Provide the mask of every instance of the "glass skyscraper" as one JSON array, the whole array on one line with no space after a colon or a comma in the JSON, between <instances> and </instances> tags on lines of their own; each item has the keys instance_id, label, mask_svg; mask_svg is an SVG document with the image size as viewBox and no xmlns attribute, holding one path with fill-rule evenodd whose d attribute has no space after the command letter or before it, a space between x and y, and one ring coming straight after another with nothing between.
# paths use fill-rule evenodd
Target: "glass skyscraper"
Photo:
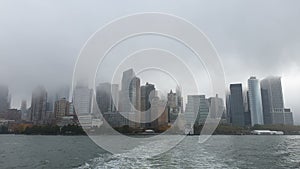
<instances>
[{"instance_id":1,"label":"glass skyscraper","mask_svg":"<svg viewBox=\"0 0 300 169\"><path fill-rule=\"evenodd\" d=\"M248 85L249 95L248 95L251 118L251 125L253 126L256 124L263 125L264 123L263 115L262 104L261 93L259 80L254 77L250 77L250 79L248 79Z\"/></svg>"},{"instance_id":2,"label":"glass skyscraper","mask_svg":"<svg viewBox=\"0 0 300 169\"><path fill-rule=\"evenodd\" d=\"M293 123L293 117L292 112L288 109L284 108L283 91L282 93L281 77L275 77L271 76L273 77L268 77L262 80L260 84L261 84L262 100L263 109L264 117L265 124L287 124L292 125Z\"/></svg>"},{"instance_id":3,"label":"glass skyscraper","mask_svg":"<svg viewBox=\"0 0 300 169\"><path fill-rule=\"evenodd\" d=\"M232 125L237 126L244 126L245 124L245 119L244 114L245 110L244 109L244 105L242 89L242 84L230 84L230 94L229 98L230 106L230 116Z\"/></svg>"}]
</instances>

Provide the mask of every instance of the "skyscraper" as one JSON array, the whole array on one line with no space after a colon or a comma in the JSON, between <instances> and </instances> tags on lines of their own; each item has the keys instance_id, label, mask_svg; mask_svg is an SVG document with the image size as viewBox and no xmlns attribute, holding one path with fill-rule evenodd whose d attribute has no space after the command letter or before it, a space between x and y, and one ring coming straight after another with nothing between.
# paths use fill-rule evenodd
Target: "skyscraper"
<instances>
[{"instance_id":1,"label":"skyscraper","mask_svg":"<svg viewBox=\"0 0 300 169\"><path fill-rule=\"evenodd\" d=\"M133 69L130 69L123 72L122 83L120 94L119 109L119 111L125 112L129 112L133 111L133 107L134 108L138 110L140 107L140 79L136 77L134 72Z\"/></svg>"},{"instance_id":2,"label":"skyscraper","mask_svg":"<svg viewBox=\"0 0 300 169\"><path fill-rule=\"evenodd\" d=\"M263 125L264 123L263 114L262 103L260 85L259 80L254 77L250 77L250 79L248 79L248 87L249 93L248 98L250 110L251 118L251 125L253 126L256 124Z\"/></svg>"},{"instance_id":3,"label":"skyscraper","mask_svg":"<svg viewBox=\"0 0 300 169\"><path fill-rule=\"evenodd\" d=\"M93 90L88 88L87 86L83 86L79 85L81 86L76 86L75 90L74 88L73 99L73 103L75 110L76 114L79 115L86 115L91 114L92 102L92 98Z\"/></svg>"},{"instance_id":4,"label":"skyscraper","mask_svg":"<svg viewBox=\"0 0 300 169\"><path fill-rule=\"evenodd\" d=\"M150 103L151 99L154 95L155 90L155 86L154 85L147 82L145 85L141 86L141 111L145 111L149 109L150 109L151 105Z\"/></svg>"},{"instance_id":5,"label":"skyscraper","mask_svg":"<svg viewBox=\"0 0 300 169\"><path fill-rule=\"evenodd\" d=\"M68 100L65 99L67 98L62 98L60 99L56 101L55 100L54 113L56 120L58 120L65 116L69 114L69 110L70 110L69 108L70 104Z\"/></svg>"},{"instance_id":6,"label":"skyscraper","mask_svg":"<svg viewBox=\"0 0 300 169\"><path fill-rule=\"evenodd\" d=\"M96 100L99 108L102 113L106 112L115 111L118 109L116 108L118 105L118 100L119 96L118 85L116 84L105 83L101 83L97 86L96 91Z\"/></svg>"},{"instance_id":7,"label":"skyscraper","mask_svg":"<svg viewBox=\"0 0 300 169\"><path fill-rule=\"evenodd\" d=\"M265 124L293 124L293 117L292 112L288 109L284 108L283 91L282 93L281 77L267 77L261 81L261 85L262 101L263 109Z\"/></svg>"},{"instance_id":8,"label":"skyscraper","mask_svg":"<svg viewBox=\"0 0 300 169\"><path fill-rule=\"evenodd\" d=\"M155 94L155 87L154 85L147 82L144 86L141 86L141 106L140 110L144 113L140 115L142 116L141 117L143 122L149 122L151 121L151 110L150 112L151 104L151 100L154 98ZM146 123L145 126L146 127L150 127L151 125L151 123Z\"/></svg>"},{"instance_id":9,"label":"skyscraper","mask_svg":"<svg viewBox=\"0 0 300 169\"><path fill-rule=\"evenodd\" d=\"M101 112L102 113L111 111L112 107L112 103L111 88L111 84L109 83L100 83L96 88L96 100L99 108Z\"/></svg>"},{"instance_id":10,"label":"skyscraper","mask_svg":"<svg viewBox=\"0 0 300 169\"><path fill-rule=\"evenodd\" d=\"M176 89L177 103L178 108L179 106L179 112L180 114L183 110L183 99L181 90L180 86L177 86Z\"/></svg>"},{"instance_id":11,"label":"skyscraper","mask_svg":"<svg viewBox=\"0 0 300 169\"><path fill-rule=\"evenodd\" d=\"M197 120L198 123L202 125L204 124L208 116L209 112L209 104L208 99L206 99L205 95L200 95L200 106L198 115L196 120Z\"/></svg>"},{"instance_id":12,"label":"skyscraper","mask_svg":"<svg viewBox=\"0 0 300 169\"><path fill-rule=\"evenodd\" d=\"M111 89L111 93L113 104L112 102L113 107L112 105L112 111L117 111L119 106L119 84L112 84Z\"/></svg>"},{"instance_id":13,"label":"skyscraper","mask_svg":"<svg viewBox=\"0 0 300 169\"><path fill-rule=\"evenodd\" d=\"M140 110L141 100L141 94L140 79L137 77L133 77L130 83L129 88L129 98L132 105L136 110ZM133 111L132 109L131 111Z\"/></svg>"},{"instance_id":14,"label":"skyscraper","mask_svg":"<svg viewBox=\"0 0 300 169\"><path fill-rule=\"evenodd\" d=\"M168 119L170 123L173 123L176 119L178 115L179 111L178 104L178 100L177 93L175 93L171 90L168 94L168 100L167 104L168 114Z\"/></svg>"},{"instance_id":15,"label":"skyscraper","mask_svg":"<svg viewBox=\"0 0 300 169\"><path fill-rule=\"evenodd\" d=\"M0 113L6 113L9 108L9 90L7 86L1 85L0 86Z\"/></svg>"},{"instance_id":16,"label":"skyscraper","mask_svg":"<svg viewBox=\"0 0 300 169\"><path fill-rule=\"evenodd\" d=\"M224 104L223 99L218 97L218 95L214 96L216 97L211 97L208 99L210 115L210 118L214 119L221 118L225 120L226 118L225 112L225 108Z\"/></svg>"},{"instance_id":17,"label":"skyscraper","mask_svg":"<svg viewBox=\"0 0 300 169\"><path fill-rule=\"evenodd\" d=\"M191 122L191 121L195 121L195 124L199 125L200 124L204 124L205 121L209 113L209 103L207 99L206 100L205 95L188 95L188 99L187 101L185 113L191 114L195 114L192 116L193 115L189 115L190 118L194 117L194 119L186 119L186 121Z\"/></svg>"},{"instance_id":18,"label":"skyscraper","mask_svg":"<svg viewBox=\"0 0 300 169\"><path fill-rule=\"evenodd\" d=\"M28 117L27 104L26 100L22 100L21 105L21 119L25 121L28 121L30 119Z\"/></svg>"},{"instance_id":19,"label":"skyscraper","mask_svg":"<svg viewBox=\"0 0 300 169\"><path fill-rule=\"evenodd\" d=\"M31 108L31 112L30 119L34 124L45 124L47 120L46 112L47 104L47 93L46 89L42 86L37 86L39 87L35 88L32 94Z\"/></svg>"},{"instance_id":20,"label":"skyscraper","mask_svg":"<svg viewBox=\"0 0 300 169\"><path fill-rule=\"evenodd\" d=\"M245 125L244 116L244 105L242 89L242 84L230 84L230 94L229 98L230 104L230 110L231 121L232 125L237 126L243 126Z\"/></svg>"}]
</instances>

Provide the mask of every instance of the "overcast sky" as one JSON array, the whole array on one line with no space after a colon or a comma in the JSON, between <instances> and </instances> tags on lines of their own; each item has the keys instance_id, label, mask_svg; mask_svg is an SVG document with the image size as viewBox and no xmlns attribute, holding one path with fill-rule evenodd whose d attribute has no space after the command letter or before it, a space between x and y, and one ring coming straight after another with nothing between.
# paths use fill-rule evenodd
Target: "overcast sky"
<instances>
[{"instance_id":1,"label":"overcast sky","mask_svg":"<svg viewBox=\"0 0 300 169\"><path fill-rule=\"evenodd\" d=\"M196 0L192 1L156 0L116 1L112 0L108 1L46 1L28 1L0 0L0 84L8 84L12 98L12 107L19 107L22 99L30 100L32 89L39 84L45 85L48 90L52 90L58 87L71 84L74 66L80 50L88 38L97 30L112 20L129 14L143 12L160 12L173 14L186 19L201 29L209 38L215 46L223 63L227 84L241 81L246 88L246 80L253 75L260 79L270 75L282 76L283 89L286 107L290 107L294 113L295 121L300 124L300 107L299 103L300 89L300 9L300 1L295 0L285 1L267 0L263 1L255 0L242 1L238 0L216 1L202 1Z\"/></svg>"}]
</instances>

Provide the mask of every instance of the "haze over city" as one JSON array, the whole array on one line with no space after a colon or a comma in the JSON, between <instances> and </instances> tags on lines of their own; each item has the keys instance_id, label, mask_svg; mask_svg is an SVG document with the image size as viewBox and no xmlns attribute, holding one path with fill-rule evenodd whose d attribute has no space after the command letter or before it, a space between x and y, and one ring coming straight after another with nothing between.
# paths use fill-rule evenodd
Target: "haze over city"
<instances>
[{"instance_id":1,"label":"haze over city","mask_svg":"<svg viewBox=\"0 0 300 169\"><path fill-rule=\"evenodd\" d=\"M182 2L176 3L169 3L172 1L119 2L116 6L114 1L104 3L96 1L86 4L75 1L71 4L67 2L42 2L36 1L18 2L18 6L13 1L1 1L0 6L0 22L3 23L0 29L0 82L9 86L12 99L12 107L19 108L22 99L26 99L29 104L32 91L36 86L42 84L51 92L62 86L71 85L74 67L80 50L87 39L97 30L112 20L128 14L149 11L154 11L168 13L180 16L191 22L201 29L213 43L218 52L224 68L227 90L230 83L243 82L243 87L247 86L246 80L251 76L256 76L259 80L270 75L276 75L282 77L285 106L290 108L294 114L295 125L300 123L300 107L298 100L300 93L300 61L299 57L300 51L300 26L298 20L300 16L299 5L291 4L280 1L251 1L247 2L231 1L222 2L212 1L204 3L200 1L194 1L193 5ZM165 39L157 37L145 37L134 41L129 41L122 44L129 49L135 49L139 47L158 47L169 49L182 56L188 58L190 53L185 51L177 44ZM131 50L126 50L121 46L118 54L127 53ZM106 6L103 11L99 12L99 6ZM105 77L99 81L109 81ZM137 42L145 41L145 39L149 41L137 44ZM204 85L203 94L207 88Z\"/></svg>"}]
</instances>

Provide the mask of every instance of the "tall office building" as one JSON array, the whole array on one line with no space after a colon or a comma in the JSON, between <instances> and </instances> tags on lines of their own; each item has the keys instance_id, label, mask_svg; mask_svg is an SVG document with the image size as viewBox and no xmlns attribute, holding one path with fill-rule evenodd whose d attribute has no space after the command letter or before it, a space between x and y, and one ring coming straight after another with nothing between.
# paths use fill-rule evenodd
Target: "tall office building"
<instances>
[{"instance_id":1,"label":"tall office building","mask_svg":"<svg viewBox=\"0 0 300 169\"><path fill-rule=\"evenodd\" d=\"M130 69L123 72L122 83L120 94L119 105L119 111L126 112L130 112L134 110L134 108L138 110L139 110L140 106L140 79L136 77L134 72L133 69Z\"/></svg>"},{"instance_id":2,"label":"tall office building","mask_svg":"<svg viewBox=\"0 0 300 169\"><path fill-rule=\"evenodd\" d=\"M92 113L91 109L92 107L92 98L93 90L88 88L87 86L76 86L73 93L73 104L75 109L75 113L78 115L88 115Z\"/></svg>"},{"instance_id":3,"label":"tall office building","mask_svg":"<svg viewBox=\"0 0 300 169\"><path fill-rule=\"evenodd\" d=\"M230 110L231 121L232 125L237 126L243 126L245 125L244 110L244 105L242 89L242 84L230 84L230 94L229 98L230 104Z\"/></svg>"},{"instance_id":4,"label":"tall office building","mask_svg":"<svg viewBox=\"0 0 300 169\"><path fill-rule=\"evenodd\" d=\"M22 100L21 105L21 119L25 121L28 121L29 120L27 108L27 104L26 100Z\"/></svg>"},{"instance_id":5,"label":"tall office building","mask_svg":"<svg viewBox=\"0 0 300 169\"><path fill-rule=\"evenodd\" d=\"M99 108L102 113L107 112L112 112L117 111L118 101L119 96L118 85L116 84L105 83L101 83L97 86L96 91L96 100Z\"/></svg>"},{"instance_id":6,"label":"tall office building","mask_svg":"<svg viewBox=\"0 0 300 169\"><path fill-rule=\"evenodd\" d=\"M293 123L293 117L292 112L284 107L283 92L282 93L281 77L268 77L262 80L260 86L261 84L262 101L264 117L265 124L287 124L292 125Z\"/></svg>"},{"instance_id":7,"label":"tall office building","mask_svg":"<svg viewBox=\"0 0 300 169\"><path fill-rule=\"evenodd\" d=\"M119 85L117 84L112 84L111 89L112 103L113 107L112 105L112 111L115 112L113 111L118 111L119 103Z\"/></svg>"},{"instance_id":8,"label":"tall office building","mask_svg":"<svg viewBox=\"0 0 300 169\"><path fill-rule=\"evenodd\" d=\"M133 78L130 83L129 88L129 98L131 103L134 108L135 109L139 111L140 110L141 102L141 92L140 79L137 77L133 77ZM133 111L132 109L131 111Z\"/></svg>"},{"instance_id":9,"label":"tall office building","mask_svg":"<svg viewBox=\"0 0 300 169\"><path fill-rule=\"evenodd\" d=\"M7 86L1 85L0 86L0 113L6 113L9 108L9 90Z\"/></svg>"},{"instance_id":10,"label":"tall office building","mask_svg":"<svg viewBox=\"0 0 300 169\"><path fill-rule=\"evenodd\" d=\"M253 126L257 124L262 125L264 124L263 114L262 103L261 94L260 83L258 79L255 78L257 77L250 77L250 79L248 79L248 100L250 109L251 119L251 125Z\"/></svg>"},{"instance_id":11,"label":"tall office building","mask_svg":"<svg viewBox=\"0 0 300 169\"><path fill-rule=\"evenodd\" d=\"M183 100L181 88L178 86L176 88L177 104L177 105L179 109L179 113L183 112Z\"/></svg>"},{"instance_id":12,"label":"tall office building","mask_svg":"<svg viewBox=\"0 0 300 169\"><path fill-rule=\"evenodd\" d=\"M60 99L56 101L55 100L54 114L56 119L58 120L69 114L70 107L69 109L70 104L68 100L65 99L67 98L62 98Z\"/></svg>"},{"instance_id":13,"label":"tall office building","mask_svg":"<svg viewBox=\"0 0 300 169\"><path fill-rule=\"evenodd\" d=\"M111 88L111 84L109 83L100 83L96 88L96 100L99 108L101 112L102 113L112 111L112 103Z\"/></svg>"},{"instance_id":14,"label":"tall office building","mask_svg":"<svg viewBox=\"0 0 300 169\"><path fill-rule=\"evenodd\" d=\"M141 104L140 108L141 112L144 112L141 115L142 120L140 121L145 122L149 122L144 124L142 124L146 127L150 127L151 125L150 121L151 121L151 102L155 95L155 87L154 85L147 82L145 85L141 86Z\"/></svg>"},{"instance_id":15,"label":"tall office building","mask_svg":"<svg viewBox=\"0 0 300 169\"><path fill-rule=\"evenodd\" d=\"M171 90L168 94L167 108L168 110L168 119L170 123L174 123L174 122L177 118L178 117L179 109L177 93L175 93Z\"/></svg>"},{"instance_id":16,"label":"tall office building","mask_svg":"<svg viewBox=\"0 0 300 169\"><path fill-rule=\"evenodd\" d=\"M218 97L218 95L214 96L216 97L211 97L208 99L210 115L210 118L215 119L222 118L220 119L226 120L225 108L224 104L223 99Z\"/></svg>"},{"instance_id":17,"label":"tall office building","mask_svg":"<svg viewBox=\"0 0 300 169\"><path fill-rule=\"evenodd\" d=\"M150 102L153 97L154 97L155 93L155 87L154 85L147 82L145 85L141 86L141 111L145 111L150 109L151 105Z\"/></svg>"},{"instance_id":18,"label":"tall office building","mask_svg":"<svg viewBox=\"0 0 300 169\"><path fill-rule=\"evenodd\" d=\"M47 93L46 89L42 86L37 86L39 87L35 88L32 94L31 109L30 120L35 124L45 124L47 120L48 120L46 115L47 101Z\"/></svg>"},{"instance_id":19,"label":"tall office building","mask_svg":"<svg viewBox=\"0 0 300 169\"><path fill-rule=\"evenodd\" d=\"M249 91L246 91L244 94L244 106L245 110L244 117L245 126L251 126L251 114L250 110L249 95Z\"/></svg>"},{"instance_id":20,"label":"tall office building","mask_svg":"<svg viewBox=\"0 0 300 169\"><path fill-rule=\"evenodd\" d=\"M165 105L165 101L161 100L158 96L154 96L151 102L151 119L155 119L151 121L151 128L160 128L167 127L168 123L168 112Z\"/></svg>"},{"instance_id":21,"label":"tall office building","mask_svg":"<svg viewBox=\"0 0 300 169\"><path fill-rule=\"evenodd\" d=\"M195 124L199 125L200 124L204 124L205 121L209 113L209 104L208 99L205 98L205 95L188 95L185 113L190 114L195 114L193 115L194 116L190 115L187 117L192 119L186 119L187 122L195 121Z\"/></svg>"}]
</instances>

